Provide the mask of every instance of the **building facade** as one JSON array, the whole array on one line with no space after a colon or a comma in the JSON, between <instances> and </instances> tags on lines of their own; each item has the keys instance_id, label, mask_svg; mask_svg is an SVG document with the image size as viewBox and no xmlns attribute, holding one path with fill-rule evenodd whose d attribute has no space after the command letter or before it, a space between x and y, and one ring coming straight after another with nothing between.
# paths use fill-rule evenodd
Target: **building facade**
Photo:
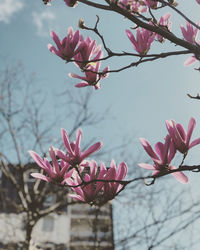
<instances>
[{"instance_id":1,"label":"building facade","mask_svg":"<svg viewBox=\"0 0 200 250\"><path fill-rule=\"evenodd\" d=\"M112 209L111 203L108 203L99 209L83 203L78 203L64 207L62 210L55 211L40 219L33 228L32 237L32 245L30 250L40 249L53 250L113 250L114 248L113 232ZM15 208L11 202L18 198L16 192L5 176L1 174L0 183L0 188L5 192L1 192L0 201L0 250L25 250L22 246L22 244L25 239L25 229L24 224L25 218L25 214L15 212ZM43 205L47 207L54 204L56 201L56 193L47 196ZM33 182L31 178L29 181L31 186Z\"/></svg>"}]
</instances>

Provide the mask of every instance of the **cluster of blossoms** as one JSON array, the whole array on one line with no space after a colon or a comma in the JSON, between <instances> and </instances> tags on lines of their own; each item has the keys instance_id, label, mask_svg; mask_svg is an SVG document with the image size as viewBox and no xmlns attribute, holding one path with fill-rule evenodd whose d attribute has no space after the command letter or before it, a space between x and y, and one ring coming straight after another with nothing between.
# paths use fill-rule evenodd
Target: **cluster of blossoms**
<instances>
[{"instance_id":1,"label":"cluster of blossoms","mask_svg":"<svg viewBox=\"0 0 200 250\"><path fill-rule=\"evenodd\" d=\"M146 12L148 12L149 9L157 9L161 7L162 5L159 1L153 0L120 0L122 1L118 1L118 5L122 8L127 10L133 14L136 15ZM170 4L173 6L177 6L178 5L176 1L174 0L170 0ZM199 0L196 1L199 2Z\"/></svg>"},{"instance_id":2,"label":"cluster of blossoms","mask_svg":"<svg viewBox=\"0 0 200 250\"><path fill-rule=\"evenodd\" d=\"M140 30L139 26L136 30L136 37L133 35L131 31L127 30L126 31L128 37L132 43L134 48L140 55L144 55L148 52L153 41L156 39L160 42L164 42L166 40L160 35L142 28ZM149 0L124 0L119 2L119 6L123 8L132 12L132 14L140 14L148 11L148 8L157 9L159 6L157 1ZM186 30L182 25L180 26L183 36L184 39L189 42L193 44L199 44L200 46L200 41L196 42L196 38L198 33L198 28L193 26L192 24L187 21L186 24L187 25ZM155 25L157 25L161 27L165 27L167 30L171 31L172 22L169 19L171 15L172 14L168 13L163 16L162 16L157 24L155 23L151 23L150 21L150 24ZM184 65L187 66L199 60L199 56L194 55L190 57L185 61ZM198 1L196 2L200 4L200 0L196 0ZM176 5L175 1L174 1L173 5Z\"/></svg>"},{"instance_id":3,"label":"cluster of blossoms","mask_svg":"<svg viewBox=\"0 0 200 250\"><path fill-rule=\"evenodd\" d=\"M119 1L118 5L122 8L127 10L134 14L138 14L143 13L148 11L148 8L157 9L159 3L157 1L149 0L121 0L123 1Z\"/></svg>"},{"instance_id":4,"label":"cluster of blossoms","mask_svg":"<svg viewBox=\"0 0 200 250\"><path fill-rule=\"evenodd\" d=\"M196 122L194 118L191 118L188 126L187 133L184 129L181 124L176 124L174 120L166 121L166 126L169 134L165 138L165 143L160 142L156 143L155 148L155 152L152 148L148 141L144 138L140 138L141 143L146 152L150 156L154 163L153 165L149 164L143 163L138 164L140 167L154 171L152 175L154 175L167 172L167 171L176 169L176 166L171 165L171 161L172 161L177 151L183 154L183 159L185 159L189 149L199 144L200 144L200 138L195 139L194 141L190 142L193 131L196 125ZM184 183L188 183L188 178L182 172L177 171L172 173L172 174L179 182ZM178 168L181 170L181 166Z\"/></svg>"},{"instance_id":5,"label":"cluster of blossoms","mask_svg":"<svg viewBox=\"0 0 200 250\"><path fill-rule=\"evenodd\" d=\"M68 34L61 42L55 32L51 32L51 35L57 46L57 48L50 44L48 46L49 50L68 62L70 61L74 61L76 65L86 74L82 76L72 73L68 76L82 80L74 86L78 87L93 86L95 90L100 88L100 80L108 76L108 72L109 68L107 66L104 70L100 71L101 60L103 56L103 52L100 46L97 46L96 41L88 37L87 37L85 41L78 31L74 33L71 27L68 30ZM143 28L137 27L135 36L131 31L127 29L126 33L133 46L134 50L140 55L142 56L146 55L150 48L152 43L156 40L162 43L166 40L161 35ZM158 9L163 6L159 1L151 0L129 0L113 1L111 0L110 3L117 3L119 7L130 12L136 16L149 11L151 9ZM181 24L181 31L185 40L193 44L200 45L200 41L196 43L197 32L198 34L198 28L193 26L191 23L187 22L187 27L185 28ZM148 23L151 25L164 28L171 32L172 23L169 19L172 14L168 13L160 17L160 20L153 19ZM199 60L199 55L193 55L187 59L184 64L186 66L191 64ZM77 0L63 0L68 7L75 7L78 2ZM171 5L175 6L177 5L176 1L170 1ZM46 5L52 0L43 0ZM200 4L200 0L196 0L198 4Z\"/></svg>"},{"instance_id":6,"label":"cluster of blossoms","mask_svg":"<svg viewBox=\"0 0 200 250\"><path fill-rule=\"evenodd\" d=\"M98 90L101 86L100 81L108 76L109 66L100 71L101 61L103 57L103 52L100 45L97 45L96 41L88 37L85 40L78 30L74 32L71 26L68 30L67 36L60 40L57 34L52 30L51 35L56 45L56 47L51 44L48 44L48 49L55 54L67 62L73 61L78 68L85 74L83 75L72 73L69 74L70 77L82 80L74 86L79 87L77 88L91 86ZM141 57L146 55L150 49L151 46L154 41L158 41L162 44L165 40L165 37L155 32L139 27L135 29L136 34L127 29L126 33L133 46L134 49ZM146 12L151 8L156 9L160 7L160 3L158 1L150 0L123 0L117 2L121 9L122 8L129 11L134 15ZM193 44L200 44L200 42L196 42L196 38L198 33L198 28L193 26L191 23L187 22L187 27L180 26L182 33L184 39ZM166 13L165 15L161 16L159 20L153 19L149 21L149 25L167 30L171 33L172 22L170 21L171 13ZM200 59L198 55L193 55L185 61L184 65L189 65ZM78 2L75 0L65 0L66 5L73 8ZM84 29L84 21L79 26ZM47 5L51 0L44 0ZM175 4L174 0L173 4Z\"/></svg>"},{"instance_id":7,"label":"cluster of blossoms","mask_svg":"<svg viewBox=\"0 0 200 250\"><path fill-rule=\"evenodd\" d=\"M100 45L98 47L95 40L92 40L89 36L85 40L78 30L75 33L72 28L73 27L69 27L67 36L61 41L57 35L54 31L51 32L51 36L56 44L57 48L50 44L48 44L48 48L51 52L55 54L67 62L74 60L76 66L77 66L84 72L85 76L81 76L76 74L71 73L69 77L77 78L83 80L74 86L81 87L92 86L96 89L100 89L100 80L108 76L107 72L109 67L107 67L100 73L99 71L101 63L100 59L103 57L103 52Z\"/></svg>"},{"instance_id":8,"label":"cluster of blossoms","mask_svg":"<svg viewBox=\"0 0 200 250\"><path fill-rule=\"evenodd\" d=\"M100 167L94 160L88 161L85 159L102 147L102 143L98 142L91 146L84 152L81 151L80 146L82 135L82 131L78 129L75 142L70 142L67 132L63 129L61 131L62 139L67 152L51 147L50 146L49 153L52 161L48 161L47 158L42 159L35 151L29 151L29 152L34 161L40 166L44 173L32 173L31 175L35 178L61 185L70 187L77 194L71 194L71 197L86 203L98 205L102 205L108 201L113 199L124 187L124 185L120 183L127 175L127 166L124 162L120 163L117 168L114 160L111 161L110 168L107 168L103 162L100 163Z\"/></svg>"},{"instance_id":9,"label":"cluster of blossoms","mask_svg":"<svg viewBox=\"0 0 200 250\"><path fill-rule=\"evenodd\" d=\"M102 161L99 166L94 159L90 161L86 160L90 155L97 151L102 147L102 143L98 142L91 146L84 152L81 151L80 146L82 135L81 129L77 130L76 141L70 142L67 132L63 129L61 130L62 139L67 152L51 147L49 148L50 161L46 158L42 159L35 151L29 151L30 155L41 168L43 173L31 173L33 177L44 181L69 187L73 190L75 194L70 194L71 197L86 203L93 205L103 205L108 201L113 199L118 193L122 191L127 182L123 181L127 174L128 169L125 162L120 163L117 168L114 160L111 161L109 169L108 169ZM200 143L200 137L191 142L191 137L196 124L195 118L191 118L186 132L181 124L177 124L172 120L166 121L166 126L169 134L165 136L164 143L160 142L156 143L154 151L148 141L144 138L140 138L140 142L147 153L153 161L153 165L145 163L139 163L138 165L143 168L151 170L154 170L152 176L169 173L173 170L171 173L180 183L188 183L188 177L180 171L183 163L177 168L171 164L171 163L177 152L183 153L183 160L184 160L189 150Z\"/></svg>"},{"instance_id":10,"label":"cluster of blossoms","mask_svg":"<svg viewBox=\"0 0 200 250\"><path fill-rule=\"evenodd\" d=\"M165 40L161 35L154 33L144 29L137 28L136 31L136 36L135 38L131 31L127 30L126 31L128 37L132 43L135 50L141 55L145 55L148 51L149 50L151 45L155 38L160 42L164 42ZM149 8L156 9L159 7L159 2L151 0L123 0L118 3L120 7L129 11L133 14L135 15L143 13L148 11ZM200 46L200 41L196 42L196 38L198 33L198 28L193 26L191 23L187 22L186 25L187 25L186 30L181 24L181 29L184 39L189 42L193 44L199 44ZM157 24L151 24L154 25L162 26L164 27L171 31L172 22L169 19L171 15L172 14L168 13L163 16L162 16ZM194 55L190 57L184 62L185 67L186 66L192 64L198 60L199 60L199 56ZM173 1L172 5L176 6L178 4L174 1ZM200 4L200 0L196 0L198 4Z\"/></svg>"},{"instance_id":11,"label":"cluster of blossoms","mask_svg":"<svg viewBox=\"0 0 200 250\"><path fill-rule=\"evenodd\" d=\"M149 51L150 47L154 40L156 40L162 43L163 42L166 40L160 35L150 31L143 28L138 27L136 30L136 36L129 30L127 28L126 33L130 41L132 42L134 50L140 54L141 55L145 55ZM171 15L172 14L168 13L166 14L160 18L159 22L156 25L164 27L168 30L170 31L171 30L172 22L169 20ZM154 24L150 22L151 25L155 25L155 22Z\"/></svg>"}]
</instances>

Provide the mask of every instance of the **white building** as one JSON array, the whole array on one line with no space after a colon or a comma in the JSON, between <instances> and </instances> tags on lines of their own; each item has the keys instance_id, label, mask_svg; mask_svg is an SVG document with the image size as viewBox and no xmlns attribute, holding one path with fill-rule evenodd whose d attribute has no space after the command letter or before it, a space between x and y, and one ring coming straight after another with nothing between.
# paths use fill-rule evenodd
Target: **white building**
<instances>
[{"instance_id":1,"label":"white building","mask_svg":"<svg viewBox=\"0 0 200 250\"><path fill-rule=\"evenodd\" d=\"M77 204L69 206L64 209L49 214L38 221L34 227L32 234L32 239L33 245L30 250L36 249L57 250L92 250L96 249L101 250L114 250L113 236L112 213L112 206L110 202L99 209L99 211L87 204L77 203ZM9 201L7 208L3 207L6 203L8 197L4 197L1 193L0 200L0 250L27 250L19 246L21 242L25 242L25 237L24 224L25 214L22 213L18 214L12 209L9 208ZM11 188L9 183L2 177L0 180L0 188L3 190L7 189L6 196L10 196L8 201L16 198L16 193ZM45 201L45 206L47 206L55 203L56 195L48 195L48 197Z\"/></svg>"}]
</instances>

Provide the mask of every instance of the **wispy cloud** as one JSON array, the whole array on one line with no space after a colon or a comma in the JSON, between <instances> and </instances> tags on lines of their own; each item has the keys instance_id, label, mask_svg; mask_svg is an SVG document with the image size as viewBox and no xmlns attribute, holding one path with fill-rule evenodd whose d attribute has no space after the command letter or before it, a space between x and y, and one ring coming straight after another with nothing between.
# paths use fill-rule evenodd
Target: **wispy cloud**
<instances>
[{"instance_id":1,"label":"wispy cloud","mask_svg":"<svg viewBox=\"0 0 200 250\"><path fill-rule=\"evenodd\" d=\"M19 11L24 7L24 5L22 1L23 0L0 0L0 22L3 21L1 22L9 23L11 18L13 15L14 14Z\"/></svg>"},{"instance_id":2,"label":"wispy cloud","mask_svg":"<svg viewBox=\"0 0 200 250\"><path fill-rule=\"evenodd\" d=\"M49 33L50 27L52 23L55 18L55 16L51 11L47 10L44 11L40 13L34 12L32 14L33 19L33 23L36 25L37 29L37 34L40 36L44 37L49 35Z\"/></svg>"}]
</instances>

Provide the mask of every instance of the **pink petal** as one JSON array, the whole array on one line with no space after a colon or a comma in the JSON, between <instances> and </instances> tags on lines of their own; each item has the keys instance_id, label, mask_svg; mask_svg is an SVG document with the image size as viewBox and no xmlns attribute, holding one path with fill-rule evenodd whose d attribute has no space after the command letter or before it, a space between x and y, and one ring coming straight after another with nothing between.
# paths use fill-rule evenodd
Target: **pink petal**
<instances>
[{"instance_id":1,"label":"pink petal","mask_svg":"<svg viewBox=\"0 0 200 250\"><path fill-rule=\"evenodd\" d=\"M184 173L180 171L181 172L176 172L172 173L173 177L178 181L183 184L189 183L188 182L188 178ZM172 170L177 168L173 166L170 166L171 171Z\"/></svg>"},{"instance_id":2,"label":"pink petal","mask_svg":"<svg viewBox=\"0 0 200 250\"><path fill-rule=\"evenodd\" d=\"M184 174L181 172L176 172L172 173L173 177L178 181L183 184L189 183L188 182L188 177Z\"/></svg>"},{"instance_id":3,"label":"pink petal","mask_svg":"<svg viewBox=\"0 0 200 250\"><path fill-rule=\"evenodd\" d=\"M75 85L75 87L79 88L84 87L91 86L87 83L83 82L80 83Z\"/></svg>"},{"instance_id":4,"label":"pink petal","mask_svg":"<svg viewBox=\"0 0 200 250\"><path fill-rule=\"evenodd\" d=\"M171 139L170 135L167 135L165 139L164 148L163 149L162 156L163 160L162 158L163 164L169 163L167 162L168 158L168 152L171 141Z\"/></svg>"},{"instance_id":5,"label":"pink petal","mask_svg":"<svg viewBox=\"0 0 200 250\"><path fill-rule=\"evenodd\" d=\"M115 169L116 171L116 164L114 159L112 159L110 165L110 167Z\"/></svg>"},{"instance_id":6,"label":"pink petal","mask_svg":"<svg viewBox=\"0 0 200 250\"><path fill-rule=\"evenodd\" d=\"M153 165L144 163L139 163L138 166L140 166L142 168L151 170L155 170L155 167Z\"/></svg>"},{"instance_id":7,"label":"pink petal","mask_svg":"<svg viewBox=\"0 0 200 250\"><path fill-rule=\"evenodd\" d=\"M61 52L56 49L53 45L49 44L48 43L48 47L49 51L53 53L58 56L62 57L62 56Z\"/></svg>"},{"instance_id":8,"label":"pink petal","mask_svg":"<svg viewBox=\"0 0 200 250\"><path fill-rule=\"evenodd\" d=\"M159 160L158 156L156 155L151 146L145 138L140 138L140 141L145 150L150 157L154 160Z\"/></svg>"},{"instance_id":9,"label":"pink petal","mask_svg":"<svg viewBox=\"0 0 200 250\"><path fill-rule=\"evenodd\" d=\"M106 73L102 75L101 78L102 79L108 77L109 73ZM109 67L108 67L104 68L105 69L101 72L103 73L109 71Z\"/></svg>"},{"instance_id":10,"label":"pink petal","mask_svg":"<svg viewBox=\"0 0 200 250\"><path fill-rule=\"evenodd\" d=\"M51 31L50 34L57 46L59 50L62 50L62 48L59 37L57 35L54 31Z\"/></svg>"},{"instance_id":11,"label":"pink petal","mask_svg":"<svg viewBox=\"0 0 200 250\"><path fill-rule=\"evenodd\" d=\"M163 143L159 142L157 144L156 142L155 149L156 153L158 154L161 160L162 161L163 161L163 157L164 147Z\"/></svg>"},{"instance_id":12,"label":"pink petal","mask_svg":"<svg viewBox=\"0 0 200 250\"><path fill-rule=\"evenodd\" d=\"M47 182L51 182L51 179L49 177L42 175L44 174L36 173L32 173L31 176L35 178L43 180Z\"/></svg>"},{"instance_id":13,"label":"pink petal","mask_svg":"<svg viewBox=\"0 0 200 250\"><path fill-rule=\"evenodd\" d=\"M195 61L196 63L197 58L196 60L195 56L193 56L189 57L184 63L184 66L187 66L193 64Z\"/></svg>"},{"instance_id":14,"label":"pink petal","mask_svg":"<svg viewBox=\"0 0 200 250\"><path fill-rule=\"evenodd\" d=\"M55 151L54 153L53 147L50 147L49 152L50 156L52 160L53 165L55 168L57 174L61 173L60 172L60 169L59 164L56 158Z\"/></svg>"},{"instance_id":15,"label":"pink petal","mask_svg":"<svg viewBox=\"0 0 200 250\"><path fill-rule=\"evenodd\" d=\"M127 174L128 168L125 162L123 162L119 164L117 172L117 180L123 180Z\"/></svg>"},{"instance_id":16,"label":"pink petal","mask_svg":"<svg viewBox=\"0 0 200 250\"><path fill-rule=\"evenodd\" d=\"M194 129L196 125L196 122L194 118L192 117L189 122L188 127L187 134L186 145L189 146L189 143Z\"/></svg>"},{"instance_id":17,"label":"pink petal","mask_svg":"<svg viewBox=\"0 0 200 250\"><path fill-rule=\"evenodd\" d=\"M179 124L176 124L176 127L179 133L180 137L181 137L183 142L185 142L187 137L186 133L184 129L181 124L177 123Z\"/></svg>"},{"instance_id":18,"label":"pink petal","mask_svg":"<svg viewBox=\"0 0 200 250\"><path fill-rule=\"evenodd\" d=\"M64 144L69 154L70 153L72 155L74 155L74 152L73 152L70 144L69 137L66 131L62 128L61 129L61 133Z\"/></svg>"},{"instance_id":19,"label":"pink petal","mask_svg":"<svg viewBox=\"0 0 200 250\"><path fill-rule=\"evenodd\" d=\"M173 141L172 139L170 145L169 149L168 160L168 164L171 162L174 157L176 153L176 149Z\"/></svg>"},{"instance_id":20,"label":"pink petal","mask_svg":"<svg viewBox=\"0 0 200 250\"><path fill-rule=\"evenodd\" d=\"M31 156L34 160L42 169L46 170L47 168L47 167L42 158L35 152L30 150L31 151L28 151Z\"/></svg>"},{"instance_id":21,"label":"pink petal","mask_svg":"<svg viewBox=\"0 0 200 250\"><path fill-rule=\"evenodd\" d=\"M87 78L85 77L83 77L73 73L69 73L68 75L72 78L77 78L78 79L85 80L86 82Z\"/></svg>"},{"instance_id":22,"label":"pink petal","mask_svg":"<svg viewBox=\"0 0 200 250\"><path fill-rule=\"evenodd\" d=\"M135 38L133 34L130 30L129 30L127 28L126 33L131 42L136 42Z\"/></svg>"},{"instance_id":23,"label":"pink petal","mask_svg":"<svg viewBox=\"0 0 200 250\"><path fill-rule=\"evenodd\" d=\"M82 130L80 129L78 129L77 133L75 146L75 150L74 150L76 155L80 155L80 144L82 136Z\"/></svg>"},{"instance_id":24,"label":"pink petal","mask_svg":"<svg viewBox=\"0 0 200 250\"><path fill-rule=\"evenodd\" d=\"M102 146L103 145L102 142L97 142L97 143L88 148L81 156L82 159L85 159L86 158L91 154L99 150Z\"/></svg>"},{"instance_id":25,"label":"pink petal","mask_svg":"<svg viewBox=\"0 0 200 250\"><path fill-rule=\"evenodd\" d=\"M200 138L198 138L194 140L189 146L189 148L191 148L199 144L200 144Z\"/></svg>"},{"instance_id":26,"label":"pink petal","mask_svg":"<svg viewBox=\"0 0 200 250\"><path fill-rule=\"evenodd\" d=\"M94 89L97 90L101 88L101 85L99 81L97 84L93 85Z\"/></svg>"},{"instance_id":27,"label":"pink petal","mask_svg":"<svg viewBox=\"0 0 200 250\"><path fill-rule=\"evenodd\" d=\"M153 176L159 174L160 172L161 171L157 170L153 172L152 175Z\"/></svg>"},{"instance_id":28,"label":"pink petal","mask_svg":"<svg viewBox=\"0 0 200 250\"><path fill-rule=\"evenodd\" d=\"M79 200L83 202L86 202L84 198L78 195L69 194L69 196L77 200Z\"/></svg>"},{"instance_id":29,"label":"pink petal","mask_svg":"<svg viewBox=\"0 0 200 250\"><path fill-rule=\"evenodd\" d=\"M163 17L163 18L166 22L171 16L171 13L166 13Z\"/></svg>"},{"instance_id":30,"label":"pink petal","mask_svg":"<svg viewBox=\"0 0 200 250\"><path fill-rule=\"evenodd\" d=\"M59 150L54 148L54 151L57 157L69 163L70 160L62 150Z\"/></svg>"}]
</instances>

